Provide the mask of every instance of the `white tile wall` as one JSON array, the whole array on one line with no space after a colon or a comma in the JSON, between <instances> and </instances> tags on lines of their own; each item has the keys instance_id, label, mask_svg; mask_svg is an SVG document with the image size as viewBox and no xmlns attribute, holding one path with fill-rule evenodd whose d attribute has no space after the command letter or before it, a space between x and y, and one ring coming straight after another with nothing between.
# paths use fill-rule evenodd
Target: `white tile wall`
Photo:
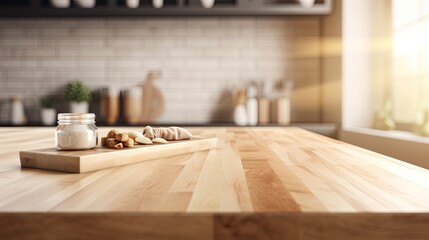
<instances>
[{"instance_id":1,"label":"white tile wall","mask_svg":"<svg viewBox=\"0 0 429 240\"><path fill-rule=\"evenodd\" d=\"M0 122L7 122L9 117L8 98L13 95L20 95L24 97L29 119L38 120L39 105L38 101L41 96L52 93L61 95L64 86L69 80L80 79L95 89L110 85L126 88L141 82L149 70L161 70L164 76L157 83L162 90L166 101L166 107L160 122L200 123L216 120L229 120L228 90L236 84L244 83L253 79L265 79L274 80L282 78L294 78L297 89L293 105L293 121L318 121L320 114L319 103L320 63L318 41L320 37L319 21L317 17L295 18L255 18L251 17L233 18L222 18L90 19L54 19L0 20Z\"/></svg>"}]
</instances>

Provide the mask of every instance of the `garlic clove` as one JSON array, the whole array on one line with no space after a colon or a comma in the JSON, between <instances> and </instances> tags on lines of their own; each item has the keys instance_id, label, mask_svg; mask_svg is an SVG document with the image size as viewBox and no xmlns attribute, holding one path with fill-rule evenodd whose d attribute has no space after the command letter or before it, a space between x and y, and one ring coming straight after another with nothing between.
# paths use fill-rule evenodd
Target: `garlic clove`
<instances>
[{"instance_id":1,"label":"garlic clove","mask_svg":"<svg viewBox=\"0 0 429 240\"><path fill-rule=\"evenodd\" d=\"M168 143L165 139L161 138L155 138L151 141L154 143L163 144L168 144Z\"/></svg>"},{"instance_id":2,"label":"garlic clove","mask_svg":"<svg viewBox=\"0 0 429 240\"><path fill-rule=\"evenodd\" d=\"M144 136L140 136L142 137L138 137L135 139L135 143L136 141L137 143L145 145L149 145L153 144L151 140L148 138Z\"/></svg>"},{"instance_id":3,"label":"garlic clove","mask_svg":"<svg viewBox=\"0 0 429 240\"><path fill-rule=\"evenodd\" d=\"M128 136L134 140L136 140L137 137L141 137L145 136L140 132L136 131L130 131L129 133L128 131Z\"/></svg>"}]
</instances>

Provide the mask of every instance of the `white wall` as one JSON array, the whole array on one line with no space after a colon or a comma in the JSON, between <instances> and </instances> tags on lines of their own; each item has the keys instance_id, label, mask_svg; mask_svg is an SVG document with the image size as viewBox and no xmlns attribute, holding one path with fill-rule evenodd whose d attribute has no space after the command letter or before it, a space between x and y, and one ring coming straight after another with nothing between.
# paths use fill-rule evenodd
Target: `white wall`
<instances>
[{"instance_id":1,"label":"white wall","mask_svg":"<svg viewBox=\"0 0 429 240\"><path fill-rule=\"evenodd\" d=\"M332 13L322 18L321 32L322 36L322 97L322 121L325 122L335 123L339 129L340 128L342 119L341 120L342 94L342 44L342 0L334 0L333 9Z\"/></svg>"},{"instance_id":2,"label":"white wall","mask_svg":"<svg viewBox=\"0 0 429 240\"><path fill-rule=\"evenodd\" d=\"M372 112L371 108L370 83L370 28L371 24L370 13L370 9L372 0L343 0L343 25L342 29L343 35L343 59L342 63L343 69L343 79L342 92L343 96L342 115L342 122L343 128L354 127L369 127L371 123Z\"/></svg>"},{"instance_id":3,"label":"white wall","mask_svg":"<svg viewBox=\"0 0 429 240\"><path fill-rule=\"evenodd\" d=\"M391 4L390 0L361 0L357 1L353 0L344 0L343 7L343 82L343 128L356 127L372 127L374 119L375 113L382 109L383 103L389 96L390 89L387 84L391 78Z\"/></svg>"}]
</instances>

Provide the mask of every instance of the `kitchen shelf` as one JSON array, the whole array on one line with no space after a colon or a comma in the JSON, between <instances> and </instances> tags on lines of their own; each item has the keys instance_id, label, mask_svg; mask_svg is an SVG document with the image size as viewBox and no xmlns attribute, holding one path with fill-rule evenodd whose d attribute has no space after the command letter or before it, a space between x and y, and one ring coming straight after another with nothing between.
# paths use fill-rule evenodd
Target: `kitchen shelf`
<instances>
[{"instance_id":1,"label":"kitchen shelf","mask_svg":"<svg viewBox=\"0 0 429 240\"><path fill-rule=\"evenodd\" d=\"M150 0L140 0L140 4L137 10L142 8L146 8L154 10L158 10L156 9L154 9L152 5L152 1ZM163 7L163 8L174 7L178 6L178 0L164 0ZM126 6L126 0L118 0L117 3L116 8L121 8L127 10L133 10L135 9L131 9Z\"/></svg>"},{"instance_id":2,"label":"kitchen shelf","mask_svg":"<svg viewBox=\"0 0 429 240\"><path fill-rule=\"evenodd\" d=\"M128 8L126 5L126 0L97 0L95 8L80 8L75 5L72 0L71 8L56 8L52 7L49 0L0 0L0 18L41 17L140 17L163 16L271 16L294 15L325 15L330 13L332 8L332 0L316 0L315 6L311 8L304 8L296 0L217 0L213 8L207 9L203 8L199 0L164 0L164 7L159 9L153 8L151 0L141 0L139 8Z\"/></svg>"}]
</instances>

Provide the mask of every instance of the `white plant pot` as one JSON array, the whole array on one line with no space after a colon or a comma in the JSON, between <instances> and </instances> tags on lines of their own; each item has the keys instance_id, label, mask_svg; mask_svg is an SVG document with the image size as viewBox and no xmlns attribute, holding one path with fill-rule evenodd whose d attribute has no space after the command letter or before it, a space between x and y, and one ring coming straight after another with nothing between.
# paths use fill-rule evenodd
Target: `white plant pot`
<instances>
[{"instance_id":1,"label":"white plant pot","mask_svg":"<svg viewBox=\"0 0 429 240\"><path fill-rule=\"evenodd\" d=\"M84 8L91 8L95 7L96 3L96 0L74 0L74 1L79 7Z\"/></svg>"},{"instance_id":2,"label":"white plant pot","mask_svg":"<svg viewBox=\"0 0 429 240\"><path fill-rule=\"evenodd\" d=\"M138 8L140 3L140 0L126 0L126 4L128 8Z\"/></svg>"},{"instance_id":3,"label":"white plant pot","mask_svg":"<svg viewBox=\"0 0 429 240\"><path fill-rule=\"evenodd\" d=\"M70 102L70 112L73 113L88 113L89 111L89 106L88 102Z\"/></svg>"},{"instance_id":4,"label":"white plant pot","mask_svg":"<svg viewBox=\"0 0 429 240\"><path fill-rule=\"evenodd\" d=\"M56 110L53 108L43 108L41 111L41 121L43 125L54 125L57 118L56 114Z\"/></svg>"},{"instance_id":5,"label":"white plant pot","mask_svg":"<svg viewBox=\"0 0 429 240\"><path fill-rule=\"evenodd\" d=\"M212 8L214 6L215 0L201 0L202 6L205 8Z\"/></svg>"},{"instance_id":6,"label":"white plant pot","mask_svg":"<svg viewBox=\"0 0 429 240\"><path fill-rule=\"evenodd\" d=\"M299 0L300 3L302 7L306 8L310 8L314 7L315 1L316 0Z\"/></svg>"},{"instance_id":7,"label":"white plant pot","mask_svg":"<svg viewBox=\"0 0 429 240\"><path fill-rule=\"evenodd\" d=\"M153 7L156 8L162 8L163 6L163 0L152 0Z\"/></svg>"},{"instance_id":8,"label":"white plant pot","mask_svg":"<svg viewBox=\"0 0 429 240\"><path fill-rule=\"evenodd\" d=\"M50 0L51 5L56 8L66 8L70 7L71 0Z\"/></svg>"}]
</instances>

